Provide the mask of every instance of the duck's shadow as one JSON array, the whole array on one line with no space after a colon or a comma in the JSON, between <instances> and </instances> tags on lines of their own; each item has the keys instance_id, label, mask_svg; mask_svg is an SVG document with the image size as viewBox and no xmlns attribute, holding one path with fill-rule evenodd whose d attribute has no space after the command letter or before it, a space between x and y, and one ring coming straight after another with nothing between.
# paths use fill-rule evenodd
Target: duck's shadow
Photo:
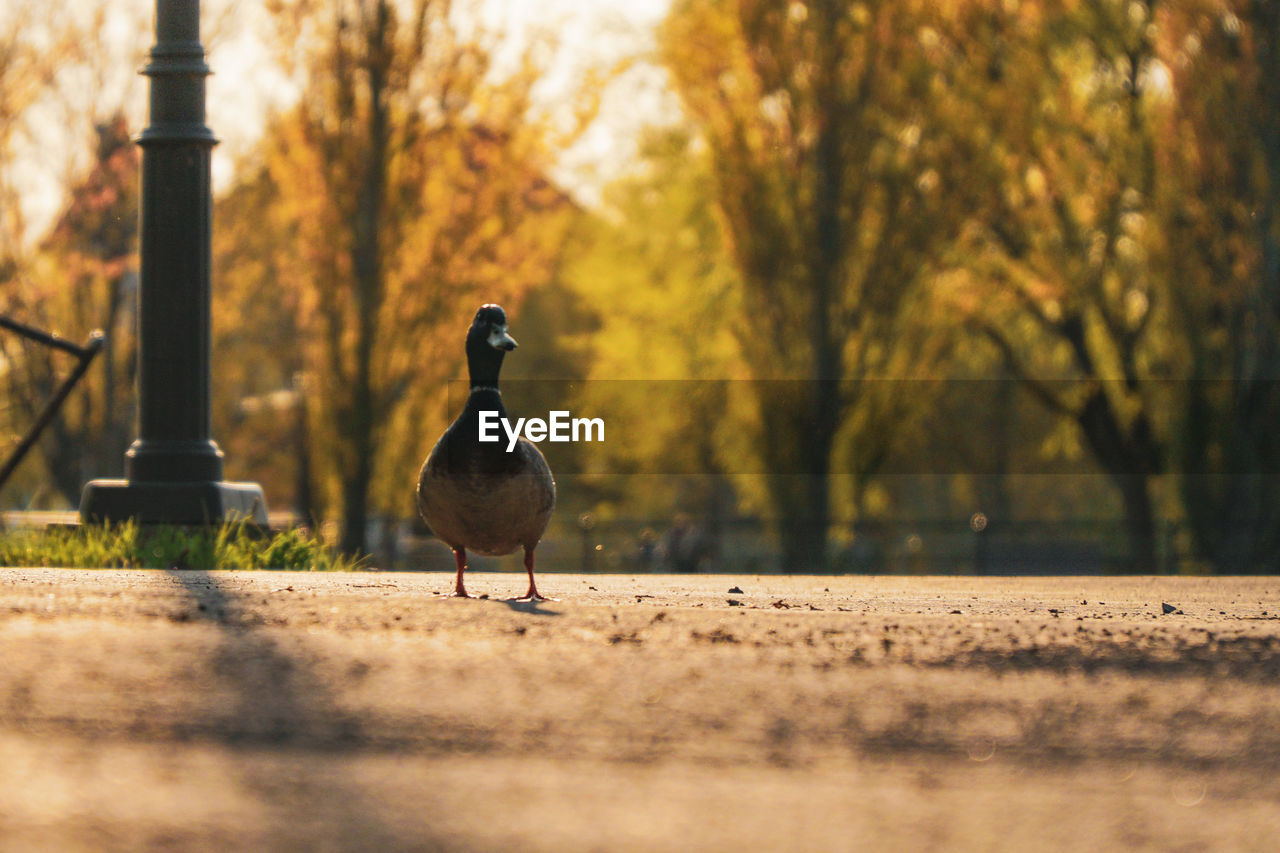
<instances>
[{"instance_id":1,"label":"duck's shadow","mask_svg":"<svg viewBox=\"0 0 1280 853\"><path fill-rule=\"evenodd\" d=\"M507 600L499 599L498 602L505 605L512 610L533 615L542 616L558 616L562 615L562 611L557 610L545 609L544 606L547 602L543 601L513 600Z\"/></svg>"},{"instance_id":2,"label":"duck's shadow","mask_svg":"<svg viewBox=\"0 0 1280 853\"><path fill-rule=\"evenodd\" d=\"M564 614L560 610L546 609L545 605L549 603L556 603L559 599L547 599L532 601L525 599L509 599L492 597L488 594L483 594L460 597L450 594L437 592L432 594L445 600L465 602L481 602L506 605L511 610L538 616L559 616Z\"/></svg>"}]
</instances>

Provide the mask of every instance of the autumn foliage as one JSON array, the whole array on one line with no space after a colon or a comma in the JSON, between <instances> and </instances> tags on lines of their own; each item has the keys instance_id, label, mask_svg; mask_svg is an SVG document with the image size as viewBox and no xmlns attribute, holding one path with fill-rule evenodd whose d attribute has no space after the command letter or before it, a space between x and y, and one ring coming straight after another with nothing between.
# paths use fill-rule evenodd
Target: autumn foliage
<instances>
[{"instance_id":1,"label":"autumn foliage","mask_svg":"<svg viewBox=\"0 0 1280 853\"><path fill-rule=\"evenodd\" d=\"M215 227L216 432L234 476L263 480L272 502L339 525L346 550L367 549L369 520L411 518L411 474L451 415L447 382L460 376L462 330L481 301L503 302L525 347L511 361L512 379L564 379L566 404L594 406L622 439L559 460L566 511L661 518L679 510L710 519L750 516L771 525L786 570L825 569L857 523L891 517L1120 518L1128 570L1149 572L1191 565L1236 572L1273 568L1280 557L1280 376L1280 15L1275 4L1237 0L859 0L674 0L649 56L611 59L660 65L683 116L643 138L636 163L612 170L598 206L579 206L561 167L567 149L594 117L609 75L579 80L547 104L550 50L517 50L445 0L271 1L274 60L298 96L272 114L217 203ZM68 183L63 215L31 250L5 225L4 308L70 331L111 324L117 349L42 448L44 469L68 502L80 477L107 473L129 430L121 425L131 377L127 290L132 272L133 162L117 125L104 125L93 166ZM3 351L11 430L55 368L9 343ZM0 119L30 109L30 86L57 86L53 76L0 69ZM640 395L649 380L683 383Z\"/></svg>"}]
</instances>

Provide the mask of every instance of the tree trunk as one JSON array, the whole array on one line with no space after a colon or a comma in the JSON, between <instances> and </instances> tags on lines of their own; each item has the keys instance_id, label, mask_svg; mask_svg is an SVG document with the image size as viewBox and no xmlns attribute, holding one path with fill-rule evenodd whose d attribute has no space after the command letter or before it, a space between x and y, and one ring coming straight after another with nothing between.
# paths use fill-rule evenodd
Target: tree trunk
<instances>
[{"instance_id":1,"label":"tree trunk","mask_svg":"<svg viewBox=\"0 0 1280 853\"><path fill-rule=\"evenodd\" d=\"M1214 550L1213 559L1217 572L1223 574L1249 574L1257 571L1263 538L1264 516L1264 504L1263 475L1256 473L1236 473L1225 475L1221 531Z\"/></svg>"},{"instance_id":2,"label":"tree trunk","mask_svg":"<svg viewBox=\"0 0 1280 853\"><path fill-rule=\"evenodd\" d=\"M773 472L771 493L778 519L783 571L790 573L817 572L827 570L827 536L830 517L830 458L839 421L840 400L834 382L787 382L789 388L803 390L798 394L774 394L771 399L761 401L762 406L770 407L773 418L766 414L766 441L776 447L770 462Z\"/></svg>"},{"instance_id":3,"label":"tree trunk","mask_svg":"<svg viewBox=\"0 0 1280 853\"><path fill-rule=\"evenodd\" d=\"M1150 492L1151 477L1160 472L1162 448L1145 414L1141 413L1126 427L1102 388L1097 388L1091 395L1076 418L1095 456L1117 485L1121 493L1125 516L1124 522L1129 546L1129 566L1134 573L1151 574L1159 571L1154 513Z\"/></svg>"},{"instance_id":4,"label":"tree trunk","mask_svg":"<svg viewBox=\"0 0 1280 853\"><path fill-rule=\"evenodd\" d=\"M368 460L368 455L364 454L353 470L342 477L343 523L340 545L340 551L349 556L358 556L367 552L366 534L368 523L368 495L371 478L371 466Z\"/></svg>"},{"instance_id":5,"label":"tree trunk","mask_svg":"<svg viewBox=\"0 0 1280 853\"><path fill-rule=\"evenodd\" d=\"M297 396L294 430L295 453L297 465L295 480L295 510L301 523L314 527L318 526L320 517L315 501L315 494L312 481L313 475L309 421L310 415L305 384L300 373L295 373L294 385Z\"/></svg>"},{"instance_id":6,"label":"tree trunk","mask_svg":"<svg viewBox=\"0 0 1280 853\"><path fill-rule=\"evenodd\" d=\"M382 249L382 229L388 157L387 70L387 41L389 37L390 13L388 3L380 1L376 5L368 39L370 53L367 63L367 92L369 100L368 139L353 219L352 263L355 278L357 329L348 456L355 458L355 470L343 474L343 519L342 551L352 555L367 551L368 492L372 478L372 456L374 452L375 390L373 372L373 360L385 288Z\"/></svg>"},{"instance_id":7,"label":"tree trunk","mask_svg":"<svg viewBox=\"0 0 1280 853\"><path fill-rule=\"evenodd\" d=\"M809 310L807 336L813 352L812 377L803 383L798 418L792 418L792 430L787 439L796 445L792 457L800 462L794 499L784 496L779 506L784 570L790 573L826 571L828 567L827 536L830 517L830 470L832 449L841 414L842 341L835 340L833 315L838 311L845 243L840 209L845 163L841 155L841 124L836 117L824 124L814 151L814 250L809 273ZM833 76L825 84L835 86ZM831 62L819 64L830 70Z\"/></svg>"},{"instance_id":8,"label":"tree trunk","mask_svg":"<svg viewBox=\"0 0 1280 853\"><path fill-rule=\"evenodd\" d=\"M1150 492L1150 478L1144 473L1127 472L1114 477L1122 495L1125 517L1125 527L1129 550L1129 568L1133 573L1147 575L1160 573L1155 520Z\"/></svg>"},{"instance_id":9,"label":"tree trunk","mask_svg":"<svg viewBox=\"0 0 1280 853\"><path fill-rule=\"evenodd\" d=\"M810 474L793 478L799 481L796 489L804 498L784 509L779 528L783 571L792 574L820 572L827 568L827 537L828 513L826 493L829 479L828 475Z\"/></svg>"}]
</instances>

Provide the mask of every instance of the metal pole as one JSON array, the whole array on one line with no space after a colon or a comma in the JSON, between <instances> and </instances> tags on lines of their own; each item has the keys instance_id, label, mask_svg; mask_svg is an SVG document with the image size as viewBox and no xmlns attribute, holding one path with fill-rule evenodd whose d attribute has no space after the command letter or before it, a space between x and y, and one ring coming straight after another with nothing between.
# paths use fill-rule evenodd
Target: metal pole
<instances>
[{"instance_id":1,"label":"metal pole","mask_svg":"<svg viewBox=\"0 0 1280 853\"><path fill-rule=\"evenodd\" d=\"M267 521L262 489L253 483L223 483L223 455L211 437L210 418L211 189L210 158L217 139L205 123L205 79L210 72L199 36L199 0L156 0L156 43L142 73L150 78L150 118L137 143L142 147L139 314L139 402L138 437L125 455L126 480L94 480L85 486L80 513L85 520L135 518L140 521L188 524L217 523L232 515Z\"/></svg>"}]
</instances>

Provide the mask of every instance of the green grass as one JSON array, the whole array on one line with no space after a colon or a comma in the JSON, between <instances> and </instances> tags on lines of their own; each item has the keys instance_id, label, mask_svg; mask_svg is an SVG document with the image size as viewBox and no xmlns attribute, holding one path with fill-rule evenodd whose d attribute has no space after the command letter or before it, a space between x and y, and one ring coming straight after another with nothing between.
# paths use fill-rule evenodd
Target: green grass
<instances>
[{"instance_id":1,"label":"green grass","mask_svg":"<svg viewBox=\"0 0 1280 853\"><path fill-rule=\"evenodd\" d=\"M143 526L131 521L123 523L13 530L0 534L0 566L99 568L204 569L278 569L320 571L351 571L365 568L365 558L354 559L340 553L316 535L304 529L292 529L270 536L248 522L232 521L217 527Z\"/></svg>"}]
</instances>

